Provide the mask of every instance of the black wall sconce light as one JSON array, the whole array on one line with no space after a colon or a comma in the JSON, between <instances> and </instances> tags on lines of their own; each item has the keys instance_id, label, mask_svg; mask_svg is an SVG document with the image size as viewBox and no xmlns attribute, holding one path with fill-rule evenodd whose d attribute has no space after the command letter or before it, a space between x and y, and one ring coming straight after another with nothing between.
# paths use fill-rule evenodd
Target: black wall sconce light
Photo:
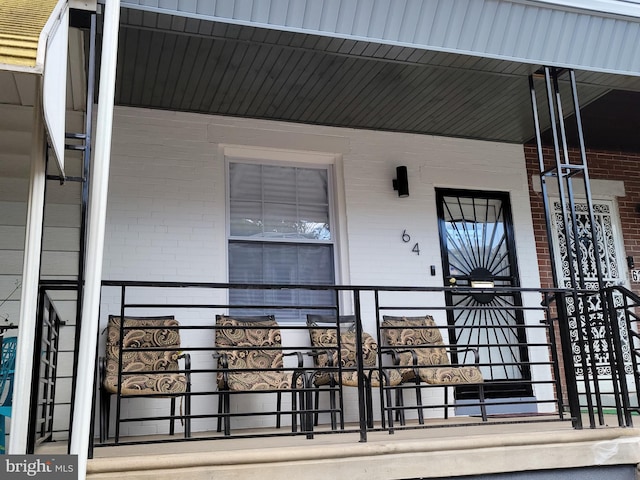
<instances>
[{"instance_id":1,"label":"black wall sconce light","mask_svg":"<svg viewBox=\"0 0 640 480\"><path fill-rule=\"evenodd\" d=\"M406 166L398 166L396 169L396 179L393 180L393 186L394 190L398 191L398 196L402 198L409 197L408 175Z\"/></svg>"}]
</instances>

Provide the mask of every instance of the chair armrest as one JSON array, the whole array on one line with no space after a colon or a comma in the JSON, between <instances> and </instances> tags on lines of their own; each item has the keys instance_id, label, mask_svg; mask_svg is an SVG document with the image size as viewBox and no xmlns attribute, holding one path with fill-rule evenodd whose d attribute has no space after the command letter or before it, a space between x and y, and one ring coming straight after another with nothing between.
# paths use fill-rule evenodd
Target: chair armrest
<instances>
[{"instance_id":1,"label":"chair armrest","mask_svg":"<svg viewBox=\"0 0 640 480\"><path fill-rule=\"evenodd\" d=\"M322 368L333 368L339 366L333 364L333 351L337 352L338 351L337 347L335 350L317 350L309 355L313 356L326 355L327 357L327 365L324 367L319 367Z\"/></svg>"},{"instance_id":2,"label":"chair armrest","mask_svg":"<svg viewBox=\"0 0 640 480\"><path fill-rule=\"evenodd\" d=\"M474 353L474 365L478 366L479 364L479 352L477 348L471 347L461 347L463 348L452 346L450 346L445 349L448 351L455 353L470 351Z\"/></svg>"},{"instance_id":3,"label":"chair armrest","mask_svg":"<svg viewBox=\"0 0 640 480\"><path fill-rule=\"evenodd\" d=\"M402 350L395 350L396 355L397 354L406 353L410 353L412 357L412 366L416 367L417 366L419 365L419 362L417 354L415 350L416 349L404 349Z\"/></svg>"},{"instance_id":4,"label":"chair armrest","mask_svg":"<svg viewBox=\"0 0 640 480\"><path fill-rule=\"evenodd\" d=\"M104 357L99 357L98 361L98 365L100 382L100 388L102 388L102 386L106 377L106 358Z\"/></svg>"},{"instance_id":5,"label":"chair armrest","mask_svg":"<svg viewBox=\"0 0 640 480\"><path fill-rule=\"evenodd\" d=\"M314 350L306 353L308 355L315 358L323 354L327 354L328 356L328 351L326 350Z\"/></svg>"},{"instance_id":6,"label":"chair armrest","mask_svg":"<svg viewBox=\"0 0 640 480\"><path fill-rule=\"evenodd\" d=\"M311 379L319 377L324 374L328 375L331 387L336 386L336 378L339 368L332 363L334 359L332 353L333 351L337 351L337 346L334 350L321 350L315 349L311 352L307 352L308 355L314 358L314 370L308 372L309 383ZM317 358L321 355L326 355L327 364L323 366L319 366L317 363Z\"/></svg>"},{"instance_id":7,"label":"chair armrest","mask_svg":"<svg viewBox=\"0 0 640 480\"><path fill-rule=\"evenodd\" d=\"M400 359L399 354L406 353L411 353L413 366L417 366L417 356L416 352L412 349L391 349L380 352L383 354L390 355L394 366L400 366Z\"/></svg>"},{"instance_id":8,"label":"chair armrest","mask_svg":"<svg viewBox=\"0 0 640 480\"><path fill-rule=\"evenodd\" d=\"M212 352L212 357L218 361L218 365L222 372L216 372L218 373L222 373L222 390L229 390L228 377L228 358L226 353L222 352Z\"/></svg>"},{"instance_id":9,"label":"chair armrest","mask_svg":"<svg viewBox=\"0 0 640 480\"><path fill-rule=\"evenodd\" d=\"M187 387L188 391L190 391L191 379L191 363L190 354L186 353L184 353L178 356L178 360L180 358L184 359L185 365L185 375L187 379Z\"/></svg>"},{"instance_id":10,"label":"chair armrest","mask_svg":"<svg viewBox=\"0 0 640 480\"><path fill-rule=\"evenodd\" d=\"M412 358L411 366L407 365L404 367L412 367L413 373L416 378L420 378L419 367L419 362L417 354L415 349L411 349L407 348L399 349L394 348L383 352L391 355L394 367L400 367L400 359L399 354L406 353L410 353ZM387 375L386 371L382 372ZM388 378L385 379L388 381Z\"/></svg>"},{"instance_id":11,"label":"chair armrest","mask_svg":"<svg viewBox=\"0 0 640 480\"><path fill-rule=\"evenodd\" d=\"M297 356L298 364L297 368L303 368L303 362L304 364L303 356L302 352L296 351L293 352L283 353L283 356L291 356L295 355Z\"/></svg>"},{"instance_id":12,"label":"chair armrest","mask_svg":"<svg viewBox=\"0 0 640 480\"><path fill-rule=\"evenodd\" d=\"M215 359L217 359L219 364L221 368L227 369L228 367L228 358L226 353L213 353L212 356Z\"/></svg>"},{"instance_id":13,"label":"chair armrest","mask_svg":"<svg viewBox=\"0 0 640 480\"><path fill-rule=\"evenodd\" d=\"M306 354L314 358L314 363L320 355L326 355L328 364L327 367L333 367L333 356L330 351L324 350L314 350L310 352L306 352L308 353Z\"/></svg>"},{"instance_id":14,"label":"chair armrest","mask_svg":"<svg viewBox=\"0 0 640 480\"><path fill-rule=\"evenodd\" d=\"M389 372L390 368L383 366L374 366L370 367L365 367L366 372L365 375L366 379L371 386L373 375L375 372L379 372L383 379L385 385L390 385L390 379Z\"/></svg>"}]
</instances>

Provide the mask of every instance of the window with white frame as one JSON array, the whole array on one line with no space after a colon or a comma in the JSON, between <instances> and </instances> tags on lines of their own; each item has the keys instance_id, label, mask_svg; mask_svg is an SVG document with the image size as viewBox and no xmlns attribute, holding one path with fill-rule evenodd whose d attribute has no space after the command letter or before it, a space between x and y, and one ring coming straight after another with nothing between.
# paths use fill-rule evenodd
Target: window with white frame
<instances>
[{"instance_id":1,"label":"window with white frame","mask_svg":"<svg viewBox=\"0 0 640 480\"><path fill-rule=\"evenodd\" d=\"M229 227L228 254L230 283L251 284L330 285L335 284L334 247L334 236L331 217L330 186L331 169L328 165L309 166L270 164L237 160L229 160ZM303 320L307 313L319 312L309 307L335 305L334 295L331 291L302 289L265 290L245 289L231 289L230 304L238 306L231 310L237 314L253 314L264 313L275 314L279 320ZM289 306L294 308L275 309L268 306ZM250 305L265 306L259 310Z\"/></svg>"}]
</instances>

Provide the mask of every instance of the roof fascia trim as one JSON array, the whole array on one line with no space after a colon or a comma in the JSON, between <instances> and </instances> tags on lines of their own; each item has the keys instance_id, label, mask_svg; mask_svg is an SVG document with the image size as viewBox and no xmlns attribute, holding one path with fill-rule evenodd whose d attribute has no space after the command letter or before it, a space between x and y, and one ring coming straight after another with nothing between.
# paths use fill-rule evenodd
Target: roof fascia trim
<instances>
[{"instance_id":1,"label":"roof fascia trim","mask_svg":"<svg viewBox=\"0 0 640 480\"><path fill-rule=\"evenodd\" d=\"M68 7L67 0L59 0L44 26L39 37L38 47L36 57L36 65L35 67L41 75L44 71L44 67L47 45L48 44L50 35L57 29Z\"/></svg>"},{"instance_id":2,"label":"roof fascia trim","mask_svg":"<svg viewBox=\"0 0 640 480\"><path fill-rule=\"evenodd\" d=\"M640 2L636 2L613 0L518 0L524 3L552 8L569 9L572 11L589 11L607 15L618 15L627 17L640 18Z\"/></svg>"}]
</instances>

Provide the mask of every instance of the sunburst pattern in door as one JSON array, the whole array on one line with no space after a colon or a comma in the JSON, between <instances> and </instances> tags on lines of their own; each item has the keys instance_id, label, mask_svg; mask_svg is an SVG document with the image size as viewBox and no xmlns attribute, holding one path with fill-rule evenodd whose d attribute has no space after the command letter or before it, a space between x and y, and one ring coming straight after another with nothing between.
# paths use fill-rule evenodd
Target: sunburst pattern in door
<instances>
[{"instance_id":1,"label":"sunburst pattern in door","mask_svg":"<svg viewBox=\"0 0 640 480\"><path fill-rule=\"evenodd\" d=\"M506 206L503 198L483 195L474 196L444 195L440 198L441 220L440 226L446 258L445 263L449 278L455 279L455 285L472 287L517 286L516 274L509 235L509 228L505 221ZM509 292L462 293L453 291L449 297L452 308L448 319L455 328L453 341L460 346L478 346L482 364L488 364L482 367L486 380L518 380L526 377L526 369L523 364L523 359L526 355L522 348L522 314L515 308L521 304L519 295ZM466 353L457 359L462 363L472 362L472 353Z\"/></svg>"}]
</instances>

